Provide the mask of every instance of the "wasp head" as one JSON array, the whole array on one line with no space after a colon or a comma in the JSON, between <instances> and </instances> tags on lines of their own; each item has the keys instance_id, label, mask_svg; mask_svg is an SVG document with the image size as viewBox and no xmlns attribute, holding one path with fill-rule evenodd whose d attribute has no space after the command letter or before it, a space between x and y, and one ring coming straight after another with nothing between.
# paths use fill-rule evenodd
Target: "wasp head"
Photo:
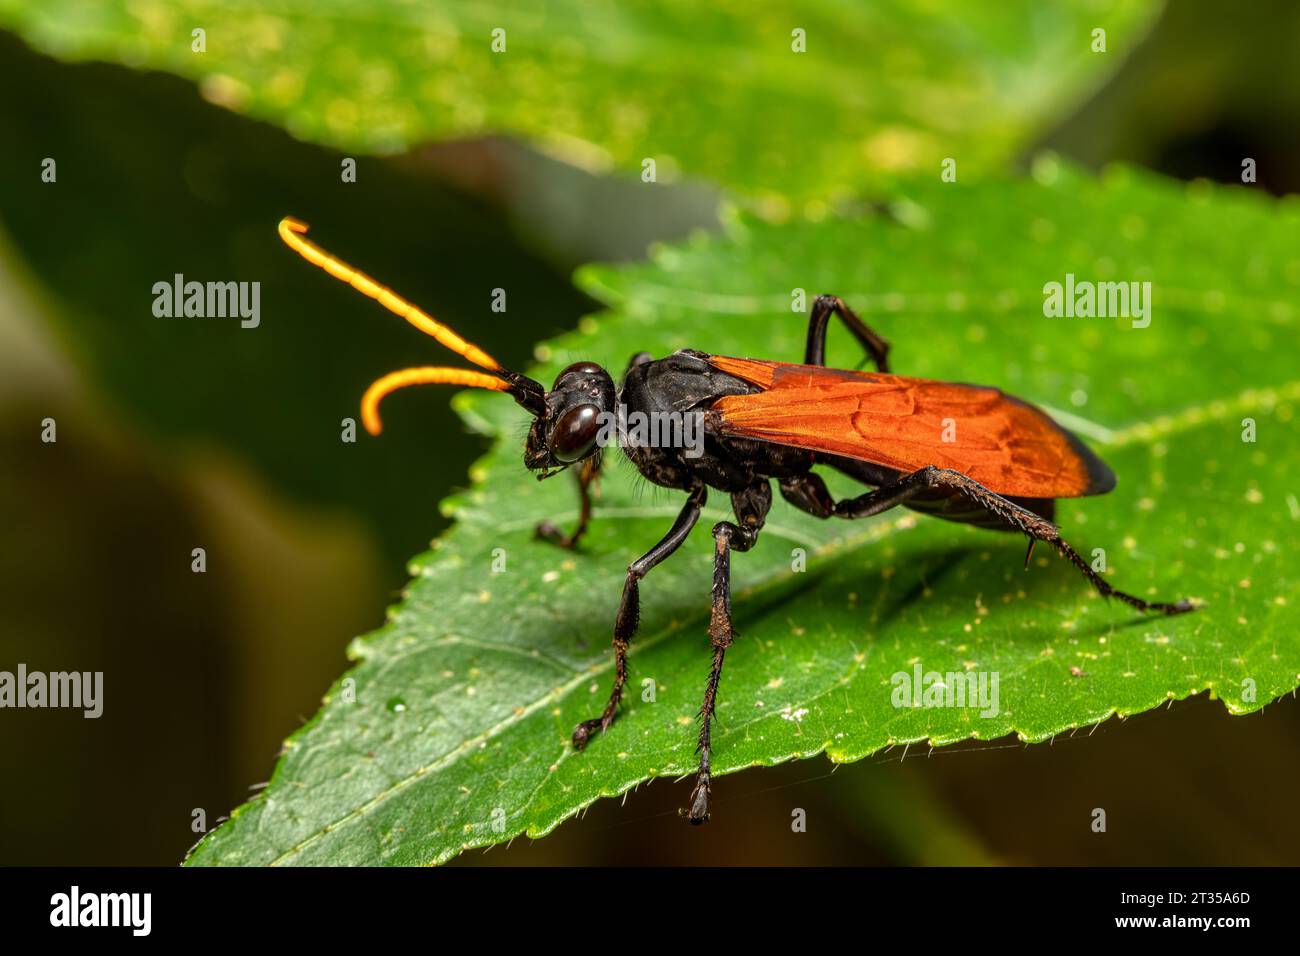
<instances>
[{"instance_id":1,"label":"wasp head","mask_svg":"<svg viewBox=\"0 0 1300 956\"><path fill-rule=\"evenodd\" d=\"M617 395L612 378L605 369L593 362L579 362L569 366L558 374L552 389L544 395L544 413L537 416L532 425L526 443L523 463L541 480L556 472L599 453L601 434L616 412Z\"/></svg>"}]
</instances>

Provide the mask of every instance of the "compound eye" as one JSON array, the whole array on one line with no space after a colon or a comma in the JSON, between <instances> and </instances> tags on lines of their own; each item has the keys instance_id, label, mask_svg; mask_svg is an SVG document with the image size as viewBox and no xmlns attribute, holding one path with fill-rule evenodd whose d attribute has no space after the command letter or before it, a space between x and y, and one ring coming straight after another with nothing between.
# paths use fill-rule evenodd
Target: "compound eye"
<instances>
[{"instance_id":1,"label":"compound eye","mask_svg":"<svg viewBox=\"0 0 1300 956\"><path fill-rule=\"evenodd\" d=\"M600 427L600 409L594 404L581 404L568 409L560 415L551 434L549 443L553 457L562 463L573 463L588 456L596 443Z\"/></svg>"}]
</instances>

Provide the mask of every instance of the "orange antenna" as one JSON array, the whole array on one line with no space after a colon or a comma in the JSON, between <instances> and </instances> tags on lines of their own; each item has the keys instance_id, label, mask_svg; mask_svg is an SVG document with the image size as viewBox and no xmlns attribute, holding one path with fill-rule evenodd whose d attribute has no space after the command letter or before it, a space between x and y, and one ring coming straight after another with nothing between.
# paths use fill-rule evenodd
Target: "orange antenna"
<instances>
[{"instance_id":1,"label":"orange antenna","mask_svg":"<svg viewBox=\"0 0 1300 956\"><path fill-rule=\"evenodd\" d=\"M493 372L504 372L503 367L494 358L389 289L328 253L309 240L303 238L308 229L307 225L292 217L284 217L278 225L279 235L286 244L310 263L321 268L332 276L347 283L453 351L478 366ZM503 386L495 390L506 390Z\"/></svg>"},{"instance_id":2,"label":"orange antenna","mask_svg":"<svg viewBox=\"0 0 1300 956\"><path fill-rule=\"evenodd\" d=\"M448 367L413 367L392 372L375 381L367 390L361 401L363 425L369 433L378 436L382 430L382 423L378 411L378 407L383 398L394 391L409 386L423 384L450 384L481 388L498 391L510 391L512 387L508 383L492 375L471 370Z\"/></svg>"}]
</instances>

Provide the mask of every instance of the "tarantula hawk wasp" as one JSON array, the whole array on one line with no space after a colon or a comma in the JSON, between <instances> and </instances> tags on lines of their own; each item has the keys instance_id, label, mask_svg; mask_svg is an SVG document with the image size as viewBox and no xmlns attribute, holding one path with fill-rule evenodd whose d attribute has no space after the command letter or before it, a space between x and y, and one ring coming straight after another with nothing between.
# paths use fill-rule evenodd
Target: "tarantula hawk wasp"
<instances>
[{"instance_id":1,"label":"tarantula hawk wasp","mask_svg":"<svg viewBox=\"0 0 1300 956\"><path fill-rule=\"evenodd\" d=\"M819 518L863 519L900 505L947 520L1022 533L1029 539L1026 568L1036 542L1047 542L1103 595L1144 611L1175 615L1195 609L1191 601L1151 602L1113 588L1063 539L1053 520L1055 499L1105 494L1116 486L1114 472L1077 438L1036 407L993 388L897 376L888 372L888 344L836 296L818 296L811 309L803 364L720 356L686 348L659 360L643 352L632 358L620 387L598 363L578 362L561 371L550 389L499 362L404 299L302 238L307 226L289 217L279 223L279 236L305 259L375 300L484 371L445 367L413 367L384 375L362 396L362 422L372 435L381 432L378 403L396 389L418 384L452 384L506 392L534 417L524 448L524 464L541 479L575 465L581 517L569 535L545 521L537 535L569 549L578 542L591 517L590 486L600 471L599 423L620 406L647 413L703 413L704 454L689 458L681 448L621 445L639 472L650 482L687 493L680 512L660 541L629 565L613 630L614 684L603 712L575 727L571 741L580 750L613 722L626 684L628 647L639 626L640 580L681 546L699 518L710 488L729 494L735 519L714 525L715 558L709 626L713 660L700 711L699 771L686 816L697 825L709 818L711 727L725 655L734 638L730 598L730 557L756 545L772 501L772 480L788 503ZM825 342L830 316L837 316L875 365L876 372L842 370L825 366ZM872 488L853 498L834 500L814 466L835 469ZM960 422L960 442L942 441L946 421Z\"/></svg>"}]
</instances>

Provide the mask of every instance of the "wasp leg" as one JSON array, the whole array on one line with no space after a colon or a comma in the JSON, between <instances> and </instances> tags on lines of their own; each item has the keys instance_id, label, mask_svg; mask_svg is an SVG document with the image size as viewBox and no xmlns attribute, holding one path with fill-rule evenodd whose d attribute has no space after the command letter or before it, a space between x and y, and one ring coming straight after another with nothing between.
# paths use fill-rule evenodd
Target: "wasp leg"
<instances>
[{"instance_id":1,"label":"wasp leg","mask_svg":"<svg viewBox=\"0 0 1300 956\"><path fill-rule=\"evenodd\" d=\"M1141 611L1152 611L1173 615L1194 610L1196 606L1186 599L1171 603L1150 602L1114 588L1091 567L1061 536L1055 524L991 491L972 479L956 471L927 466L877 490L834 503L833 515L848 519L866 518L900 505L915 496L937 489L952 491L961 495L1029 538L1031 555L1034 543L1040 541L1048 543L1086 577L1096 590L1105 597L1117 599Z\"/></svg>"},{"instance_id":2,"label":"wasp leg","mask_svg":"<svg viewBox=\"0 0 1300 956\"><path fill-rule=\"evenodd\" d=\"M779 486L782 496L790 503L801 510L818 518L827 518L834 515L836 504L820 475L812 472L807 472L795 476L779 479Z\"/></svg>"},{"instance_id":3,"label":"wasp leg","mask_svg":"<svg viewBox=\"0 0 1300 956\"><path fill-rule=\"evenodd\" d=\"M880 373L889 373L887 358L889 345L884 339L862 322L855 312L839 297L830 295L820 295L814 301L810 316L804 364L825 366L825 342L829 318L832 313L839 315L849 331L863 347Z\"/></svg>"},{"instance_id":4,"label":"wasp leg","mask_svg":"<svg viewBox=\"0 0 1300 956\"><path fill-rule=\"evenodd\" d=\"M606 730L614 720L627 678L627 648L639 625L639 582L649 571L676 551L685 540L694 526L707 499L707 487L702 484L692 491L670 529L658 543L641 557L629 565L614 629L613 646L615 657L615 674L614 685L606 706L599 717L580 723L572 733L572 742L578 750L584 749L593 733Z\"/></svg>"},{"instance_id":5,"label":"wasp leg","mask_svg":"<svg viewBox=\"0 0 1300 956\"><path fill-rule=\"evenodd\" d=\"M715 560L712 590L712 609L708 631L712 647L712 665L700 711L701 727L697 749L700 756L700 765L687 816L691 824L701 824L708 821L711 789L711 725L726 651L734 639L731 618L730 589L730 551L749 551L756 542L771 503L771 487L765 479L732 496L733 508L739 524L723 521L714 526L712 533L715 540Z\"/></svg>"},{"instance_id":6,"label":"wasp leg","mask_svg":"<svg viewBox=\"0 0 1300 956\"><path fill-rule=\"evenodd\" d=\"M596 481L600 472L601 456L597 454L583 462L575 473L580 503L580 510L578 522L572 533L566 534L556 525L548 520L538 524L535 529L535 536L566 549L574 549L587 528L590 521L592 508L590 486Z\"/></svg>"}]
</instances>

